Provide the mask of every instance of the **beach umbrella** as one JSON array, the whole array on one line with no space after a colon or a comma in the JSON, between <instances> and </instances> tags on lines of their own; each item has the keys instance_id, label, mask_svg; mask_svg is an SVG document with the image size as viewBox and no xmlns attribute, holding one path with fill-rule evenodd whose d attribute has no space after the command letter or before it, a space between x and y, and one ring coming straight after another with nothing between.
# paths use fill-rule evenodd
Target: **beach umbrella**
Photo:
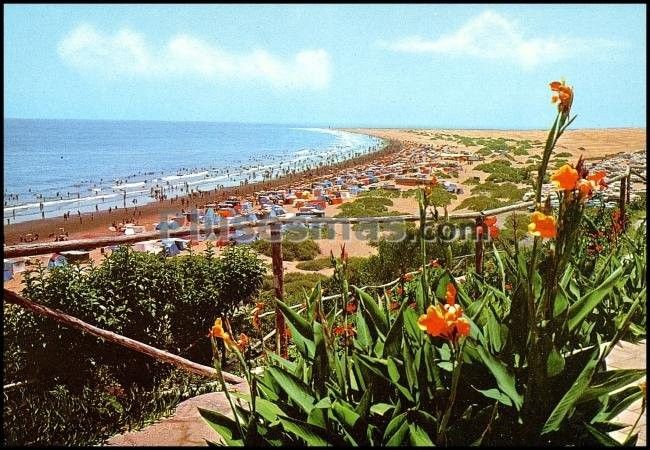
<instances>
[{"instance_id":1,"label":"beach umbrella","mask_svg":"<svg viewBox=\"0 0 650 450\"><path fill-rule=\"evenodd\" d=\"M48 264L48 268L59 267L67 264L67 260L63 255L56 253L50 257Z\"/></svg>"}]
</instances>

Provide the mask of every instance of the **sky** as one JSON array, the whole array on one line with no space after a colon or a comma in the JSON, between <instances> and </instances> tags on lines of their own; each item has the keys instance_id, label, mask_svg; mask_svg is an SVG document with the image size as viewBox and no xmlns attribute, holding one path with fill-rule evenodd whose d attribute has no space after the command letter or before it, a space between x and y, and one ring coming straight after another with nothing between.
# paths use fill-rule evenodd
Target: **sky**
<instances>
[{"instance_id":1,"label":"sky","mask_svg":"<svg viewBox=\"0 0 650 450\"><path fill-rule=\"evenodd\" d=\"M175 5L17 5L4 5L4 117L74 119L199 121L295 124L340 127L403 127L527 129L547 128L555 117L548 82L563 78L576 90L572 111L578 115L574 128L646 127L646 5L639 5Z\"/></svg>"}]
</instances>

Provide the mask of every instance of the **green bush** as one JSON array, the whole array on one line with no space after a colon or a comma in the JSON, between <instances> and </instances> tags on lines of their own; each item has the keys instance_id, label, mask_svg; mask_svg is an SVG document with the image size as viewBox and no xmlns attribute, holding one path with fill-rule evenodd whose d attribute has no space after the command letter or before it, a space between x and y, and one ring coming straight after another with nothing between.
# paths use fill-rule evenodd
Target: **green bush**
<instances>
[{"instance_id":1,"label":"green bush","mask_svg":"<svg viewBox=\"0 0 650 450\"><path fill-rule=\"evenodd\" d=\"M497 199L503 199L511 201L521 201L523 194L529 190L526 188L518 188L514 183L508 183L498 184L491 182L485 182L485 183L477 185L471 189L471 194L487 194L491 197Z\"/></svg>"},{"instance_id":2,"label":"green bush","mask_svg":"<svg viewBox=\"0 0 650 450\"><path fill-rule=\"evenodd\" d=\"M333 217L347 218L350 217L375 217L397 215L401 215L401 213L393 211L389 211L387 207L393 205L393 201L386 197L367 196L363 197L360 197L349 203L344 203L340 205L340 212Z\"/></svg>"},{"instance_id":3,"label":"green bush","mask_svg":"<svg viewBox=\"0 0 650 450\"><path fill-rule=\"evenodd\" d=\"M483 195L477 195L465 199L454 209L456 210L465 209L477 212L494 209L499 207L506 206L509 202L504 202L492 197L490 197Z\"/></svg>"},{"instance_id":4,"label":"green bush","mask_svg":"<svg viewBox=\"0 0 650 450\"><path fill-rule=\"evenodd\" d=\"M204 337L217 316L231 317L257 295L266 269L256 255L245 248L226 248L220 258L198 254L169 258L151 254L135 252L127 247L121 247L105 258L100 265L86 268L71 265L45 270L42 266L25 274L24 296L38 303L60 310L91 324L204 364L209 362L210 342ZM79 408L92 408L106 400L101 394L88 391L91 379L117 383L125 391L152 392L171 376L173 371L169 365L62 325L55 321L11 305L5 305L5 319L3 324L4 376L7 383L33 379L34 385L11 391L5 399L21 417L5 416L5 421L17 424L35 419L24 413L24 404L56 405L60 401L69 406L65 411L52 410L45 406L39 411L48 417L42 436L27 436L16 430L15 443L40 442L82 443L80 439L104 436L104 429L115 430L105 422L113 419L115 415L89 417L88 434L78 434L66 421L73 422ZM56 397L48 396L47 392L61 385L66 387ZM106 368L106 376L98 378L98 368ZM160 410L163 404L154 404L151 410Z\"/></svg>"},{"instance_id":5,"label":"green bush","mask_svg":"<svg viewBox=\"0 0 650 450\"><path fill-rule=\"evenodd\" d=\"M330 258L319 258L308 261L301 262L296 264L296 268L301 270L312 271L318 271L332 267Z\"/></svg>"},{"instance_id":6,"label":"green bush","mask_svg":"<svg viewBox=\"0 0 650 450\"><path fill-rule=\"evenodd\" d=\"M496 160L489 163L480 164L475 168L490 174L487 179L488 181L501 182L507 181L510 182L519 183L528 179L528 172L524 167L524 169L512 167L511 161L505 160Z\"/></svg>"},{"instance_id":7,"label":"green bush","mask_svg":"<svg viewBox=\"0 0 650 450\"><path fill-rule=\"evenodd\" d=\"M305 233L293 232L287 232L282 240L282 254L283 260L290 261L308 261L316 257L320 254L320 249L317 243L311 238L305 238ZM271 244L268 240L258 240L251 244L251 247L259 253L269 257L272 255Z\"/></svg>"},{"instance_id":8,"label":"green bush","mask_svg":"<svg viewBox=\"0 0 650 450\"><path fill-rule=\"evenodd\" d=\"M400 191L391 189L376 189L374 190L364 191L359 194L359 197L377 197L396 198L400 198Z\"/></svg>"}]
</instances>

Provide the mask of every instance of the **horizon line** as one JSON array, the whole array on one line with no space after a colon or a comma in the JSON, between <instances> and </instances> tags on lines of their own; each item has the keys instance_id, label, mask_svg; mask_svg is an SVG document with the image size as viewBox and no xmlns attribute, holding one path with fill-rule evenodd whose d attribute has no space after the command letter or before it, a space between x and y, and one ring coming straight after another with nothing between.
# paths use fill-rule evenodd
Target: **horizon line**
<instances>
[{"instance_id":1,"label":"horizon line","mask_svg":"<svg viewBox=\"0 0 650 450\"><path fill-rule=\"evenodd\" d=\"M284 126L307 126L328 129L348 130L357 129L391 129L400 130L409 129L432 130L456 130L479 131L543 131L548 128L525 127L527 128L509 128L470 126L453 126L393 125L389 126L383 125L327 125L311 123L290 123L256 122L230 121L206 120L177 120L155 119L99 119L77 118L50 118L4 117L4 120L26 120L59 121L77 121L100 122L146 122L179 123L202 123L225 124L261 125ZM646 129L646 126L615 125L574 128L572 130L611 129Z\"/></svg>"}]
</instances>

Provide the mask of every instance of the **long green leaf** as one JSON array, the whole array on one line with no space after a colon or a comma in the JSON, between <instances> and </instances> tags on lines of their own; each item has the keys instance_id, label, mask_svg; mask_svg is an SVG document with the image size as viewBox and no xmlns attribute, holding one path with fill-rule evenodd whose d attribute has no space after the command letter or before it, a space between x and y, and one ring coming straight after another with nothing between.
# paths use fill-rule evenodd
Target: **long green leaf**
<instances>
[{"instance_id":1,"label":"long green leaf","mask_svg":"<svg viewBox=\"0 0 650 450\"><path fill-rule=\"evenodd\" d=\"M311 324L305 319L298 314L298 313L281 301L276 299L275 302L278 307L284 315L289 323L289 324L293 325L294 329L307 339L313 340L313 332Z\"/></svg>"},{"instance_id":2,"label":"long green leaf","mask_svg":"<svg viewBox=\"0 0 650 450\"><path fill-rule=\"evenodd\" d=\"M326 438L327 434L326 430L311 424L287 417L282 417L279 419L285 431L286 431L305 441L310 446L326 446L330 444Z\"/></svg>"},{"instance_id":3,"label":"long green leaf","mask_svg":"<svg viewBox=\"0 0 650 450\"><path fill-rule=\"evenodd\" d=\"M434 443L420 425L416 423L409 423L409 432L410 444L414 446L433 446Z\"/></svg>"},{"instance_id":4,"label":"long green leaf","mask_svg":"<svg viewBox=\"0 0 650 450\"><path fill-rule=\"evenodd\" d=\"M505 365L500 361L495 358L481 346L477 346L477 351L479 355L496 380L499 387L513 402L516 408L519 409L523 402L523 397L516 391L515 379L513 375L509 373Z\"/></svg>"},{"instance_id":5,"label":"long green leaf","mask_svg":"<svg viewBox=\"0 0 650 450\"><path fill-rule=\"evenodd\" d=\"M593 427L588 424L584 423L585 426L591 435L595 437L602 445L609 447L618 447L622 445L619 442L607 434L600 431Z\"/></svg>"},{"instance_id":6,"label":"long green leaf","mask_svg":"<svg viewBox=\"0 0 650 450\"><path fill-rule=\"evenodd\" d=\"M390 355L397 355L399 352L402 340L404 316L404 311L408 306L408 302L403 302L397 314L397 316L390 329L386 337L382 357L386 358Z\"/></svg>"},{"instance_id":7,"label":"long green leaf","mask_svg":"<svg viewBox=\"0 0 650 450\"><path fill-rule=\"evenodd\" d=\"M365 292L354 286L362 304L366 310L369 314L377 330L379 330L382 334L386 334L389 328L388 319L384 313L379 306L372 297L372 296Z\"/></svg>"},{"instance_id":8,"label":"long green leaf","mask_svg":"<svg viewBox=\"0 0 650 450\"><path fill-rule=\"evenodd\" d=\"M576 380L558 403L545 423L541 433L545 434L559 429L562 422L588 386L591 381L594 372L597 366L599 350L597 347L592 353L589 360Z\"/></svg>"},{"instance_id":9,"label":"long green leaf","mask_svg":"<svg viewBox=\"0 0 650 450\"><path fill-rule=\"evenodd\" d=\"M304 410L308 415L314 407L315 402L315 398L311 395L311 391L308 386L291 374L279 367L272 366L267 368L267 372L271 375L282 389L286 392L290 399Z\"/></svg>"},{"instance_id":10,"label":"long green leaf","mask_svg":"<svg viewBox=\"0 0 650 450\"><path fill-rule=\"evenodd\" d=\"M611 370L594 376L593 384L587 388L578 400L578 403L586 402L597 398L615 391L630 384L646 375L646 369L621 369L619 370Z\"/></svg>"},{"instance_id":11,"label":"long green leaf","mask_svg":"<svg viewBox=\"0 0 650 450\"><path fill-rule=\"evenodd\" d=\"M199 407L198 408L199 412L202 417L208 424L212 428L220 435L228 446L243 446L243 439L238 430L236 422L223 414L216 411L209 410Z\"/></svg>"},{"instance_id":12,"label":"long green leaf","mask_svg":"<svg viewBox=\"0 0 650 450\"><path fill-rule=\"evenodd\" d=\"M409 428L406 419L406 413L401 413L392 419L388 424L385 431L384 436L384 441L386 446L397 446L402 444L406 438L407 434Z\"/></svg>"},{"instance_id":13,"label":"long green leaf","mask_svg":"<svg viewBox=\"0 0 650 450\"><path fill-rule=\"evenodd\" d=\"M568 313L568 325L569 331L573 331L588 315L611 291L616 283L620 281L623 270L623 267L619 267L599 286L584 296L570 307Z\"/></svg>"}]
</instances>

